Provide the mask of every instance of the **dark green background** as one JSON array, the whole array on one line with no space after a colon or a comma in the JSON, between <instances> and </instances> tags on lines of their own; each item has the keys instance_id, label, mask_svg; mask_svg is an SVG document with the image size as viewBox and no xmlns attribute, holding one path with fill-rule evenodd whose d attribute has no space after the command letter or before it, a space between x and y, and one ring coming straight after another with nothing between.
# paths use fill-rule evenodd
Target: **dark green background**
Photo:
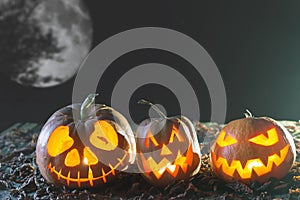
<instances>
[{"instance_id":1,"label":"dark green background","mask_svg":"<svg viewBox=\"0 0 300 200\"><path fill-rule=\"evenodd\" d=\"M300 1L202 1L198 0L190 1L177 1L173 0L155 1L109 1L85 0L92 16L94 28L94 46L112 35L128 29L147 26L156 26L174 29L186 34L199 42L209 53L217 65L223 78L226 89L228 102L227 115L227 121L240 117L246 109L250 109L255 116L267 115L279 119L300 119L299 105L300 99L300 6ZM71 103L73 79L60 86L44 89L23 87L13 82L0 73L0 88L1 92L0 101L1 108L0 129L4 129L16 122L32 121L43 122L58 108ZM206 121L210 119L210 101L205 84L201 78L193 73L192 67L184 61L169 53L151 50L145 50L131 53L123 56L112 64L106 73L108 77L101 79L106 83L107 87L101 89L102 96L97 100L109 104L110 97L114 82L127 70L137 64L155 61L170 65L177 69L182 69L198 94L201 112L201 120ZM145 117L147 113L146 108L135 104L136 100L143 97L165 105L169 115L178 114L178 103L173 94L165 88L155 85L149 85L139 89L134 95L130 104L131 113L135 120L139 121ZM167 91L165 96L158 95L163 91Z\"/></svg>"}]
</instances>

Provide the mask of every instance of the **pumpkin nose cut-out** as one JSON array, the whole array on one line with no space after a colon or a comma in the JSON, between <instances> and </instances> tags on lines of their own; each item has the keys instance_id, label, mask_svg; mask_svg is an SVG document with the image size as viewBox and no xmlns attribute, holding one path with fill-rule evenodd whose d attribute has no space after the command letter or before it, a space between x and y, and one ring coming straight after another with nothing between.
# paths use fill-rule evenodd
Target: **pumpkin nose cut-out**
<instances>
[{"instance_id":1,"label":"pumpkin nose cut-out","mask_svg":"<svg viewBox=\"0 0 300 200\"><path fill-rule=\"evenodd\" d=\"M98 163L98 160L95 154L91 151L89 147L85 147L84 150L84 164L89 165L94 165Z\"/></svg>"},{"instance_id":2,"label":"pumpkin nose cut-out","mask_svg":"<svg viewBox=\"0 0 300 200\"><path fill-rule=\"evenodd\" d=\"M69 167L74 167L80 164L80 157L77 149L73 149L69 152L68 153L65 159L65 165Z\"/></svg>"},{"instance_id":3,"label":"pumpkin nose cut-out","mask_svg":"<svg viewBox=\"0 0 300 200\"><path fill-rule=\"evenodd\" d=\"M172 153L168 147L164 144L163 144L161 152L161 155L166 155L164 156L168 155L171 155Z\"/></svg>"}]
</instances>

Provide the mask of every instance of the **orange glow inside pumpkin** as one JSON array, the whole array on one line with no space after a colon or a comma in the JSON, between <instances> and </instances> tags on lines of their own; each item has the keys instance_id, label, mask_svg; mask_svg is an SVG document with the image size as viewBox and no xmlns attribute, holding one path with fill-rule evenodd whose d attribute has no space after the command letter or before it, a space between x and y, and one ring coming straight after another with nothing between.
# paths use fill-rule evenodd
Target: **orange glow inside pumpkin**
<instances>
[{"instance_id":1,"label":"orange glow inside pumpkin","mask_svg":"<svg viewBox=\"0 0 300 200\"><path fill-rule=\"evenodd\" d=\"M89 165L94 165L98 163L98 160L95 154L91 151L89 147L85 147L83 152L84 156L84 161L83 159L84 164Z\"/></svg>"},{"instance_id":2,"label":"orange glow inside pumpkin","mask_svg":"<svg viewBox=\"0 0 300 200\"><path fill-rule=\"evenodd\" d=\"M54 157L62 153L72 147L74 140L70 137L69 136L69 127L67 126L59 126L52 132L48 140L47 149L48 152L50 156Z\"/></svg>"},{"instance_id":3,"label":"orange glow inside pumpkin","mask_svg":"<svg viewBox=\"0 0 300 200\"><path fill-rule=\"evenodd\" d=\"M73 167L79 165L80 163L80 157L77 149L73 149L69 152L68 153L65 159L65 165L69 167Z\"/></svg>"},{"instance_id":4,"label":"orange glow inside pumpkin","mask_svg":"<svg viewBox=\"0 0 300 200\"><path fill-rule=\"evenodd\" d=\"M176 127L176 126L173 125L171 134L170 138L169 143L173 143L174 140L174 136L176 136L179 141L179 142L183 142L184 140L182 136L181 135L181 134Z\"/></svg>"},{"instance_id":5,"label":"orange glow inside pumpkin","mask_svg":"<svg viewBox=\"0 0 300 200\"><path fill-rule=\"evenodd\" d=\"M221 147L223 147L231 145L237 143L237 140L230 135L228 133L226 137L225 138L226 133L225 131L221 131L216 141L217 144Z\"/></svg>"},{"instance_id":6,"label":"orange glow inside pumpkin","mask_svg":"<svg viewBox=\"0 0 300 200\"><path fill-rule=\"evenodd\" d=\"M193 154L192 145L190 145L186 153L186 156L182 155L182 154L179 149L175 160L176 161L170 161L166 158L164 156L160 162L156 162L152 157L147 158L146 160L142 153L140 153L145 171L149 174L149 173L153 173L157 179L160 179L165 172L167 172L175 178L178 174L180 167L184 173L186 173L189 166L191 166L193 162ZM161 150L163 151L168 151L172 152L168 149L168 150ZM164 144L165 148L167 148L166 144L165 146Z\"/></svg>"},{"instance_id":7,"label":"orange glow inside pumpkin","mask_svg":"<svg viewBox=\"0 0 300 200\"><path fill-rule=\"evenodd\" d=\"M71 173L70 171L66 174L62 174L62 168L56 169L57 167L51 163L48 164L48 168L50 172L56 174L58 180L62 179L66 180L68 187L71 182L76 182L79 188L83 182L89 182L90 186L94 186L94 181L102 179L105 184L107 181L107 176L115 175L115 169L122 165L128 154L126 151L122 158L118 158L119 163L118 163L113 166L112 164L108 164L109 169L108 171L103 168L101 169L102 175L95 177L92 169L89 165L96 165L99 161L96 155L92 151L89 147L84 147L83 152L71 147L74 145L74 141L69 135L69 126L59 126L52 132L48 140L47 147L48 152L50 156L54 157L70 149L66 155L64 160L64 164L68 167L73 167L81 165L88 165L88 172L87 177L82 177L80 171L77 172L77 177L71 177ZM95 122L94 126L95 128L89 139L94 146L106 150L111 150L115 149L118 145L118 137L117 133L114 128L109 122L102 120ZM79 166L78 171L81 170ZM83 153L83 155L79 154Z\"/></svg>"},{"instance_id":8,"label":"orange glow inside pumpkin","mask_svg":"<svg viewBox=\"0 0 300 200\"><path fill-rule=\"evenodd\" d=\"M90 186L94 186L94 181L101 179L102 179L105 184L107 181L106 177L110 175L115 175L115 169L117 169L122 163L125 159L127 155L126 153L119 161L121 161L114 166L113 167L110 163L109 166L110 170L105 172L103 168L101 169L102 175L97 177L95 177L91 168L92 167L89 167L88 172L88 177L81 177L80 174L79 170L76 178L72 177L71 176L70 172L68 172L67 176L62 174L62 170L60 168L59 172L54 165L53 167L51 163L49 163L48 168L49 169L51 173L55 173L57 175L57 179L63 179L67 181L67 185L70 185L70 182L76 182L78 185L79 188L82 182L89 182ZM88 157L85 157L84 159L85 161L85 158L88 159Z\"/></svg>"},{"instance_id":9,"label":"orange glow inside pumpkin","mask_svg":"<svg viewBox=\"0 0 300 200\"><path fill-rule=\"evenodd\" d=\"M171 134L170 136L169 143L173 143L174 139L175 135L176 136L179 142L183 142L184 140L184 139L181 135L177 128L173 124ZM155 146L159 146L159 144L153 135L150 130L148 130L144 143L145 147L149 148L149 140L151 140L151 141L154 145Z\"/></svg>"},{"instance_id":10,"label":"orange glow inside pumpkin","mask_svg":"<svg viewBox=\"0 0 300 200\"><path fill-rule=\"evenodd\" d=\"M172 153L168 147L164 144L163 144L161 152L161 155L166 155L164 156L168 155L171 155Z\"/></svg>"},{"instance_id":11,"label":"orange glow inside pumpkin","mask_svg":"<svg viewBox=\"0 0 300 200\"><path fill-rule=\"evenodd\" d=\"M94 125L94 130L91 134L89 138L91 144L100 149L108 151L114 150L118 145L118 137L117 133L112 125L108 122L104 120L98 120Z\"/></svg>"},{"instance_id":12,"label":"orange glow inside pumpkin","mask_svg":"<svg viewBox=\"0 0 300 200\"><path fill-rule=\"evenodd\" d=\"M150 139L155 146L156 146L160 145L159 144L155 138L154 137L150 130L151 129L149 129L146 136L144 143L145 147L149 148L149 141Z\"/></svg>"},{"instance_id":13,"label":"orange glow inside pumpkin","mask_svg":"<svg viewBox=\"0 0 300 200\"><path fill-rule=\"evenodd\" d=\"M250 142L264 146L270 146L276 144L279 140L278 141L278 136L277 132L275 128L273 128L267 131L267 133L268 136L267 137L263 134L260 134L257 136L248 140Z\"/></svg>"},{"instance_id":14,"label":"orange glow inside pumpkin","mask_svg":"<svg viewBox=\"0 0 300 200\"><path fill-rule=\"evenodd\" d=\"M261 176L272 171L273 165L279 166L285 159L289 150L289 145L287 145L282 149L280 151L280 156L279 156L275 153L269 156L268 157L267 165L266 165L262 162L260 158L252 159L248 160L244 168L239 160L233 160L230 165L228 163L226 159L221 157L217 158L216 154L212 152L212 158L214 165L218 168L222 167L222 171L227 175L232 177L235 171L237 171L241 178L244 179L248 179L252 177L252 171L255 171L258 176Z\"/></svg>"}]
</instances>

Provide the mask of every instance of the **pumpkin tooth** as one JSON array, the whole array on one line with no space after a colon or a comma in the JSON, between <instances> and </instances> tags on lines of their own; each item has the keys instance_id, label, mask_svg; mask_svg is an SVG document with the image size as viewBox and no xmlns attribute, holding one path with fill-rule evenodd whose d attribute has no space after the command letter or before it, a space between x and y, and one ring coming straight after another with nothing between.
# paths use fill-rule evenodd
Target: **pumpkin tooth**
<instances>
[{"instance_id":1,"label":"pumpkin tooth","mask_svg":"<svg viewBox=\"0 0 300 200\"><path fill-rule=\"evenodd\" d=\"M184 163L181 167L182 171L185 173L186 173L188 168L188 164Z\"/></svg>"},{"instance_id":2,"label":"pumpkin tooth","mask_svg":"<svg viewBox=\"0 0 300 200\"><path fill-rule=\"evenodd\" d=\"M62 169L60 169L57 175L57 179L60 180Z\"/></svg>"},{"instance_id":3,"label":"pumpkin tooth","mask_svg":"<svg viewBox=\"0 0 300 200\"><path fill-rule=\"evenodd\" d=\"M109 163L110 170L111 168L111 172L114 176L115 175L115 171L114 167L110 164Z\"/></svg>"},{"instance_id":4,"label":"pumpkin tooth","mask_svg":"<svg viewBox=\"0 0 300 200\"><path fill-rule=\"evenodd\" d=\"M275 151L277 152L273 154L275 154L279 157L281 157L281 152L285 147L282 148L282 149Z\"/></svg>"},{"instance_id":5,"label":"pumpkin tooth","mask_svg":"<svg viewBox=\"0 0 300 200\"><path fill-rule=\"evenodd\" d=\"M123 160L119 158L117 158L117 159L122 166L124 166Z\"/></svg>"},{"instance_id":6,"label":"pumpkin tooth","mask_svg":"<svg viewBox=\"0 0 300 200\"><path fill-rule=\"evenodd\" d=\"M69 187L70 181L70 172L69 170L67 177L67 184Z\"/></svg>"},{"instance_id":7,"label":"pumpkin tooth","mask_svg":"<svg viewBox=\"0 0 300 200\"><path fill-rule=\"evenodd\" d=\"M175 178L177 175L179 170L179 166L177 165L169 165L167 169L167 170L169 173L171 175Z\"/></svg>"},{"instance_id":8,"label":"pumpkin tooth","mask_svg":"<svg viewBox=\"0 0 300 200\"><path fill-rule=\"evenodd\" d=\"M272 161L276 166L280 165L283 162L286 157L289 150L289 145L286 145L285 147L280 150L280 154L278 156L276 153L270 156L269 155L269 160L273 160Z\"/></svg>"},{"instance_id":9,"label":"pumpkin tooth","mask_svg":"<svg viewBox=\"0 0 300 200\"><path fill-rule=\"evenodd\" d=\"M55 166L51 167L53 168L50 168L51 173L53 173L55 170Z\"/></svg>"},{"instance_id":10,"label":"pumpkin tooth","mask_svg":"<svg viewBox=\"0 0 300 200\"><path fill-rule=\"evenodd\" d=\"M106 183L107 182L106 178L106 174L103 168L102 169L102 174L103 182Z\"/></svg>"},{"instance_id":11,"label":"pumpkin tooth","mask_svg":"<svg viewBox=\"0 0 300 200\"><path fill-rule=\"evenodd\" d=\"M77 182L79 188L80 186L81 181L80 178L80 171L78 171L77 176Z\"/></svg>"},{"instance_id":12,"label":"pumpkin tooth","mask_svg":"<svg viewBox=\"0 0 300 200\"><path fill-rule=\"evenodd\" d=\"M95 185L93 183L93 173L90 167L89 166L88 175L88 179L91 186Z\"/></svg>"},{"instance_id":13,"label":"pumpkin tooth","mask_svg":"<svg viewBox=\"0 0 300 200\"><path fill-rule=\"evenodd\" d=\"M279 157L276 153L270 156L268 156L268 161L266 165L262 164L264 163L259 158L247 160L246 166L242 166L241 162L238 160L234 160L229 164L227 160L221 156L217 157L213 151L212 154L212 158L214 165L218 168L222 168L222 171L226 174L230 176L232 176L236 170L243 180L244 179L251 178L252 174L254 170L258 176L261 176L265 174L270 172L274 163L277 166L281 164L283 162L287 155L289 146L287 145L282 149L280 151L280 155Z\"/></svg>"},{"instance_id":14,"label":"pumpkin tooth","mask_svg":"<svg viewBox=\"0 0 300 200\"><path fill-rule=\"evenodd\" d=\"M267 165L269 161L267 160L269 160L269 156L262 156L260 159L264 166L268 166Z\"/></svg>"},{"instance_id":15,"label":"pumpkin tooth","mask_svg":"<svg viewBox=\"0 0 300 200\"><path fill-rule=\"evenodd\" d=\"M192 166L193 162L193 157L194 153L193 152L193 147L191 143L186 153L186 164L187 162L188 166Z\"/></svg>"},{"instance_id":16,"label":"pumpkin tooth","mask_svg":"<svg viewBox=\"0 0 300 200\"><path fill-rule=\"evenodd\" d=\"M161 175L166 171L167 167L167 166L163 167L162 168L158 170L158 173Z\"/></svg>"},{"instance_id":17,"label":"pumpkin tooth","mask_svg":"<svg viewBox=\"0 0 300 200\"><path fill-rule=\"evenodd\" d=\"M167 167L173 174L176 169L177 165L170 165Z\"/></svg>"}]
</instances>

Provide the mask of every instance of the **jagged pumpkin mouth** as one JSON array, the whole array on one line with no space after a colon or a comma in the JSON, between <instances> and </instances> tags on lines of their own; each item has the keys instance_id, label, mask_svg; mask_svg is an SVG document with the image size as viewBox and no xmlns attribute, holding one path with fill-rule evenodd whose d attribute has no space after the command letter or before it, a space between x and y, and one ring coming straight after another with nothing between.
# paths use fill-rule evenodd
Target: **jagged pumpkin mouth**
<instances>
[{"instance_id":1,"label":"jagged pumpkin mouth","mask_svg":"<svg viewBox=\"0 0 300 200\"><path fill-rule=\"evenodd\" d=\"M121 159L119 157L118 160L119 162L114 166L113 167L110 163L109 166L110 170L106 172L105 172L103 168L101 169L102 175L94 178L93 171L89 165L88 173L88 177L80 177L80 171L78 171L77 176L77 178L71 177L70 176L71 174L69 170L67 177L66 175L61 174L62 170L61 168L58 172L55 168L51 163L49 163L48 168L49 169L51 173L53 173L57 175L57 180L63 179L66 180L68 187L70 184L70 182L77 182L78 187L80 187L82 182L89 182L90 186L94 186L94 181L102 179L105 184L107 181L106 177L111 174L114 175L115 175L115 171L120 165L125 166L123 162L125 159L128 153L126 151L124 155Z\"/></svg>"},{"instance_id":2,"label":"jagged pumpkin mouth","mask_svg":"<svg viewBox=\"0 0 300 200\"><path fill-rule=\"evenodd\" d=\"M140 153L140 156L144 167L145 173L149 174L152 172L157 179L161 178L165 172L167 172L174 177L176 177L180 169L185 173L187 172L188 168L192 166L193 162L193 157L194 155L192 145L190 145L186 153L186 155L182 155L179 149L175 160L174 161L170 161L166 158L164 156L160 162L156 162L151 156L146 159L143 154L144 153Z\"/></svg>"},{"instance_id":3,"label":"jagged pumpkin mouth","mask_svg":"<svg viewBox=\"0 0 300 200\"><path fill-rule=\"evenodd\" d=\"M213 163L216 168L222 168L223 173L224 173L229 176L233 177L234 172L236 171L242 179L248 179L252 177L252 172L255 171L255 173L259 176L261 176L268 173L272 171L273 165L274 164L277 166L281 165L282 163L285 159L288 153L289 149L289 145L287 145L279 151L279 155L275 153L269 156L268 157L266 165L260 158L251 159L247 161L244 167L242 165L240 161L241 160L231 160L233 161L229 165L226 159L220 156L218 156L213 152L211 152L211 158Z\"/></svg>"}]
</instances>

